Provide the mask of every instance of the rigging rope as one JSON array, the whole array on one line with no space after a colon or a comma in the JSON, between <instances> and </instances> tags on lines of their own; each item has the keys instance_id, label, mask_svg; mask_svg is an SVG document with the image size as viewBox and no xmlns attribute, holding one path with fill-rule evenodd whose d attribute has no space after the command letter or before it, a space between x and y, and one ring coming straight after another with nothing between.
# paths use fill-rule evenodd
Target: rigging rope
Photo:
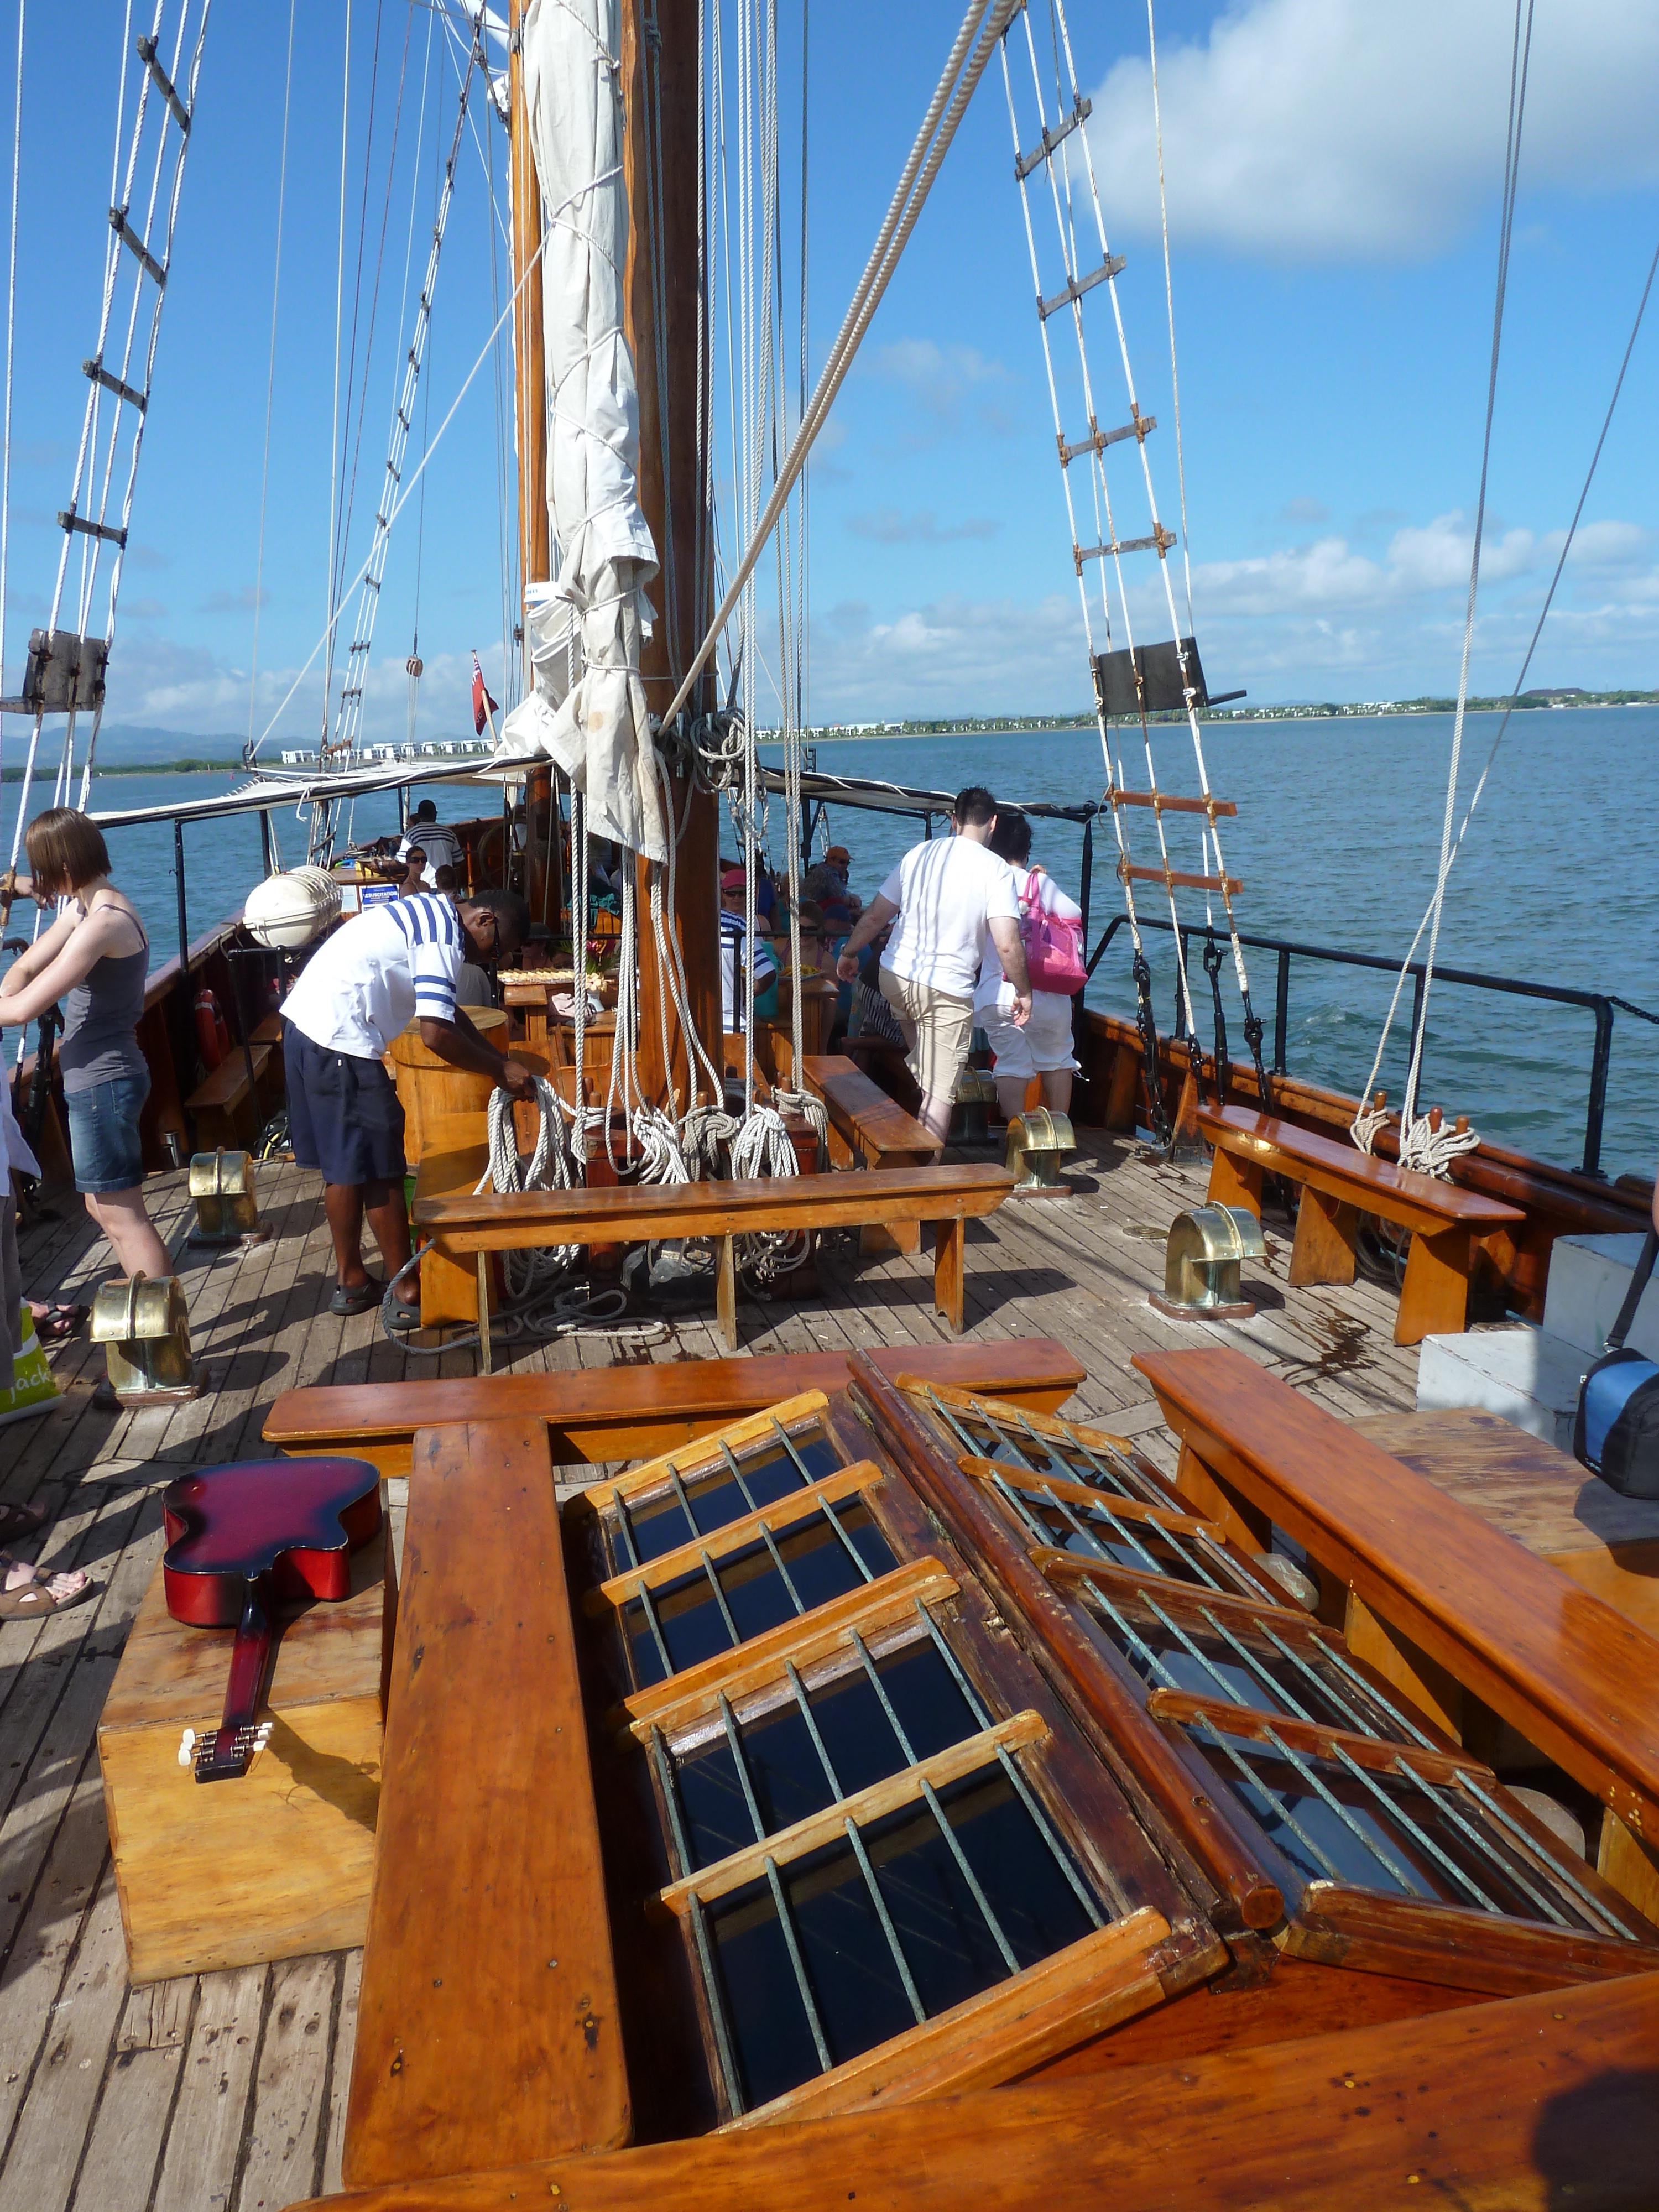
<instances>
[{"instance_id":1,"label":"rigging rope","mask_svg":"<svg viewBox=\"0 0 1659 2212\"><path fill-rule=\"evenodd\" d=\"M24 35L27 0L18 0L16 76L8 268L3 437L0 446L0 690L3 688L4 644L9 550L10 457L15 347L18 216L24 63ZM0 736L3 735L3 717L0 717Z\"/></svg>"},{"instance_id":2,"label":"rigging rope","mask_svg":"<svg viewBox=\"0 0 1659 2212\"><path fill-rule=\"evenodd\" d=\"M324 668L319 755L327 749L333 659L332 642L336 613L336 560L339 459L340 362L343 318L343 264L346 218L346 187L351 57L352 0L345 0L340 147L339 204L331 446L328 550L325 589L328 648Z\"/></svg>"},{"instance_id":3,"label":"rigging rope","mask_svg":"<svg viewBox=\"0 0 1659 2212\"><path fill-rule=\"evenodd\" d=\"M386 521L388 532L414 493L484 362L488 358L532 270L539 264L543 248L539 241L529 258L514 289L459 387L434 436L429 441L419 464L402 488ZM253 750L256 755L282 717L325 646L329 642L344 610L344 599L367 576L373 556L372 552L341 594L337 606L256 741Z\"/></svg>"},{"instance_id":4,"label":"rigging rope","mask_svg":"<svg viewBox=\"0 0 1659 2212\"><path fill-rule=\"evenodd\" d=\"M1450 1159L1480 1145L1475 1130L1431 1129L1428 1115L1418 1117L1417 1106L1429 1002L1447 884L1455 849L1453 835L1476 610L1504 307L1514 223L1534 0L1516 0L1499 242L1479 489L1473 537L1466 617L1436 884L1428 911L1429 943L1422 980L1421 1013L1414 1027L1400 1120L1400 1167L1449 1178ZM1370 1101L1411 957L1409 952L1393 996L1351 1133L1359 1150L1370 1152L1386 1114Z\"/></svg>"},{"instance_id":5,"label":"rigging rope","mask_svg":"<svg viewBox=\"0 0 1659 2212\"><path fill-rule=\"evenodd\" d=\"M257 702L258 665L263 594L263 572L266 538L267 507L281 270L284 222L293 73L294 40L297 0L290 0L283 104L266 403L263 444L262 472L250 678L247 746L251 751Z\"/></svg>"},{"instance_id":6,"label":"rigging rope","mask_svg":"<svg viewBox=\"0 0 1659 2212\"><path fill-rule=\"evenodd\" d=\"M156 0L149 34L132 41L131 5L124 16L107 238L97 343L84 368L88 387L69 505L58 517L64 533L46 627L49 634L59 630L73 541L81 538L80 576L75 599L76 635L87 636L105 548L112 546L103 643L113 649L116 609L153 378L160 325L210 3L204 0L188 55L192 0L183 0L170 54L161 50L167 0ZM15 866L40 755L45 710L32 723L13 830L9 860ZM68 804L73 787L78 714L70 711L53 780L54 801ZM103 709L94 708L81 774L79 805L86 804ZM118 359L111 354L111 331L124 275L131 284ZM110 501L125 439L125 460L118 521L110 520ZM147 145L154 147L146 196L137 207L140 159ZM127 76L136 60L139 86L127 125ZM106 439L102 404L106 392L112 400ZM158 118L153 139L147 128L153 113ZM143 367L134 369L142 336ZM163 191L170 149L173 170Z\"/></svg>"},{"instance_id":7,"label":"rigging rope","mask_svg":"<svg viewBox=\"0 0 1659 2212\"><path fill-rule=\"evenodd\" d=\"M713 653L785 505L882 298L1000 34L1022 0L972 0L860 283L768 502L722 601L662 720L670 725L685 704L698 676Z\"/></svg>"}]
</instances>

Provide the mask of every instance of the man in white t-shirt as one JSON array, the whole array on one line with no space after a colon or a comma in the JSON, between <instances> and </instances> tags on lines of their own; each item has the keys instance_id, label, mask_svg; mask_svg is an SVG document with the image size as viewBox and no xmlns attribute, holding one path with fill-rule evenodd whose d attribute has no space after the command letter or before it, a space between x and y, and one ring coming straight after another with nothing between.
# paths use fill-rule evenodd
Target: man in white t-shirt
<instances>
[{"instance_id":1,"label":"man in white t-shirt","mask_svg":"<svg viewBox=\"0 0 1659 2212\"><path fill-rule=\"evenodd\" d=\"M951 838L925 842L909 850L887 879L846 942L836 970L841 981L856 980L859 953L891 919L895 925L880 966L880 989L897 1017L909 1051L909 1064L923 1094L919 1118L942 1145L948 1131L954 1092L971 1043L974 995L988 938L995 946L1013 996L1009 1018L1018 1025L1029 1018L1031 1002L1014 878L1008 865L988 849L996 819L994 800L983 787L967 787L953 802Z\"/></svg>"},{"instance_id":2,"label":"man in white t-shirt","mask_svg":"<svg viewBox=\"0 0 1659 2212\"><path fill-rule=\"evenodd\" d=\"M351 1316L380 1304L386 1286L368 1277L362 1257L362 1231L366 1214L391 1279L408 1263L411 1249L404 1193L404 1112L383 1059L392 1040L418 1018L422 1042L442 1060L491 1078L514 1098L534 1096L533 1077L523 1064L502 1055L475 1030L457 1001L457 979L468 954L512 957L528 938L529 914L524 901L511 891L489 890L458 902L441 894L419 894L368 909L347 921L314 950L283 1006L287 1098L295 1159L320 1170L337 1266L337 1285L330 1311ZM418 1325L418 1298L401 1297L392 1321L400 1328Z\"/></svg>"}]
</instances>

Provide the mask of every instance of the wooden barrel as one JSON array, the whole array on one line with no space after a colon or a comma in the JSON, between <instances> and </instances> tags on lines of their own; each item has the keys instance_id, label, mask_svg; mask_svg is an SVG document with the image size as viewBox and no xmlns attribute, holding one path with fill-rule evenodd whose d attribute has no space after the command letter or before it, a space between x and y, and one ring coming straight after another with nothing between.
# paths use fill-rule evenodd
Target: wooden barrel
<instances>
[{"instance_id":1,"label":"wooden barrel","mask_svg":"<svg viewBox=\"0 0 1659 2212\"><path fill-rule=\"evenodd\" d=\"M443 1129L447 1141L453 1139L455 1115L471 1117L481 1134L493 1085L489 1076L453 1066L429 1049L422 1041L417 1021L393 1040L386 1057L405 1115L405 1152L411 1169L421 1160L426 1133ZM498 1049L507 1048L507 1016L501 1009L471 1006L465 1011L474 1027ZM545 1054L514 1046L514 1056L539 1073L546 1073Z\"/></svg>"}]
</instances>

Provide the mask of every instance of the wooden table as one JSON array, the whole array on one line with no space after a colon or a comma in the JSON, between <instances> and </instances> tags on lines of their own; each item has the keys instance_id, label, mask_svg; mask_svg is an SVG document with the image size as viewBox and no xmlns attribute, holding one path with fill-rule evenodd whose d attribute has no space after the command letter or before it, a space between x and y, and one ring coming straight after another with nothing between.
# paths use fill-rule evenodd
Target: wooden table
<instances>
[{"instance_id":1,"label":"wooden table","mask_svg":"<svg viewBox=\"0 0 1659 2212\"><path fill-rule=\"evenodd\" d=\"M1659 1637L1659 1501L1625 1498L1557 1448L1490 1413L1470 1408L1365 1417L1350 1425L1394 1457L1646 1628Z\"/></svg>"}]
</instances>

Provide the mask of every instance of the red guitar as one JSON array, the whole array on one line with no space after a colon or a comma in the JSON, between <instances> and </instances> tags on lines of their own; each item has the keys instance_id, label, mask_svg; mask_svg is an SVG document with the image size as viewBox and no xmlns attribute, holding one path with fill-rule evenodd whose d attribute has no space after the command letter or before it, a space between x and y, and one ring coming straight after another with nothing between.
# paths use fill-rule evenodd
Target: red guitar
<instances>
[{"instance_id":1,"label":"red guitar","mask_svg":"<svg viewBox=\"0 0 1659 2212\"><path fill-rule=\"evenodd\" d=\"M350 1592L349 1553L373 1538L381 1526L379 1472L363 1460L319 1456L231 1465L195 1471L168 1486L163 1498L166 1533L171 1541L163 1562L165 1598L172 1618L193 1626L236 1627L222 1723L194 1743L195 1780L198 1783L243 1777L270 1728L256 1724L275 1639L272 1611L281 1599L343 1599Z\"/></svg>"}]
</instances>

